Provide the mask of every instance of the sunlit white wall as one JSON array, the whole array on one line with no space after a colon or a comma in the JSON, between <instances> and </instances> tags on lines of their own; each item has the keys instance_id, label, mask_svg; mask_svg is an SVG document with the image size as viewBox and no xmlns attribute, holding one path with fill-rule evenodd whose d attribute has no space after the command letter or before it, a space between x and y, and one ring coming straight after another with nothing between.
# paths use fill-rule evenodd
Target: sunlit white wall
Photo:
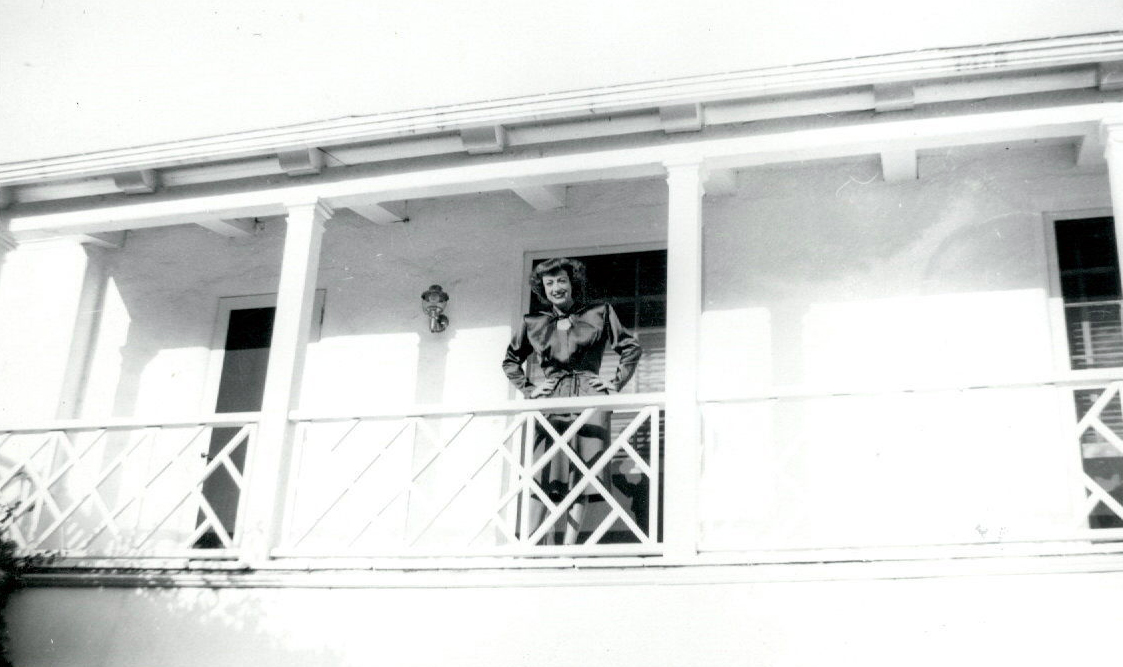
<instances>
[{"instance_id":1,"label":"sunlit white wall","mask_svg":"<svg viewBox=\"0 0 1123 667\"><path fill-rule=\"evenodd\" d=\"M922 158L918 182L887 184L880 179L876 162L855 161L827 166L794 165L742 173L737 198L716 201L706 210L706 302L710 312L767 322L768 328L744 326L743 346L769 348L771 367L755 369L762 377L724 372L722 350L702 359L721 383L702 390L715 395L749 395L884 392L873 396L740 401L707 407L706 481L703 486L707 541L711 548L875 544L1011 539L1066 531L1080 524L1072 502L1080 496L1074 480L1079 449L1063 427L1072 399L1062 391L1045 388L899 393L903 388L1019 383L1055 373L1055 347L1066 345L1050 317L1044 213L1110 206L1103 175L1079 173L1066 146L949 152ZM746 354L734 345L728 354L735 359Z\"/></svg>"}]
</instances>

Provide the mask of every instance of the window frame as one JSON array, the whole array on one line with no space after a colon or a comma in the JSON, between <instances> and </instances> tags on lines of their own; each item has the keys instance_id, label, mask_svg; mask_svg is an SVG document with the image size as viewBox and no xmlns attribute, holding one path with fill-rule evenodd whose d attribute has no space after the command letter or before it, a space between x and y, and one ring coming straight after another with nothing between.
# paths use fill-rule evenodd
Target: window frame
<instances>
[{"instance_id":1,"label":"window frame","mask_svg":"<svg viewBox=\"0 0 1123 667\"><path fill-rule=\"evenodd\" d=\"M1080 369L1072 368L1066 324L1065 302L1061 282L1060 262L1055 227L1057 221L1090 218L1115 217L1112 207L1096 207L1092 208L1052 211L1042 213L1044 232L1044 250L1048 269L1047 292L1048 321L1052 340L1053 365L1057 374L1067 379L1079 380L1100 377L1114 369L1123 370L1123 365L1111 367ZM1123 257L1119 257L1119 261L1123 271Z\"/></svg>"},{"instance_id":2,"label":"window frame","mask_svg":"<svg viewBox=\"0 0 1123 667\"><path fill-rule=\"evenodd\" d=\"M1060 261L1056 235L1056 222L1060 220L1074 220L1116 216L1111 206L1042 212L1044 251L1047 267L1047 317L1051 333L1055 375L1061 379L1073 381L1067 388L1069 400L1058 400L1057 405L1065 433L1072 433L1080 420L1075 394L1081 390L1103 388L1102 376L1116 369L1123 370L1123 366L1100 368L1073 369L1069 346L1064 298L1061 280ZM1091 532L1098 531L1089 525L1090 515L1081 512L1087 497L1083 484L1084 466L1083 447L1077 438L1068 457L1068 486L1072 491L1070 499L1070 513L1085 525L1085 529ZM1123 254L1117 257L1123 279ZM1109 534L1103 539L1111 539Z\"/></svg>"},{"instance_id":3,"label":"window frame","mask_svg":"<svg viewBox=\"0 0 1123 667\"><path fill-rule=\"evenodd\" d=\"M535 261L555 257L576 257L600 255L609 255L668 250L666 241L652 241L610 245L598 245L587 247L552 248L535 250L527 250L523 252L522 270L519 283L519 309L514 319L514 332L521 324L523 315L529 312L533 300L527 279ZM666 323L661 327L647 327L633 331L637 336L642 332L666 331ZM626 394L637 393L638 389L634 381L623 388L621 393ZM668 273L667 281L669 284L670 278Z\"/></svg>"},{"instance_id":4,"label":"window frame","mask_svg":"<svg viewBox=\"0 0 1123 667\"><path fill-rule=\"evenodd\" d=\"M528 250L523 253L522 269L519 282L520 287L519 291L520 295L519 309L514 322L520 322L523 315L529 311L532 301L527 278L535 261L555 257L575 257L595 255L606 255L665 250L669 249L665 241L645 242L614 245L598 245L587 247L552 248L537 250Z\"/></svg>"}]
</instances>

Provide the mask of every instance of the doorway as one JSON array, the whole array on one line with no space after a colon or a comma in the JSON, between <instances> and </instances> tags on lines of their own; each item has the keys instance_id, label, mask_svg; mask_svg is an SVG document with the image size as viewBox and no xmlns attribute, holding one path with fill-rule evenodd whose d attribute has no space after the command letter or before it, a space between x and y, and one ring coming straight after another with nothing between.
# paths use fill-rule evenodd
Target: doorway
<instances>
[{"instance_id":1,"label":"doorway","mask_svg":"<svg viewBox=\"0 0 1123 667\"><path fill-rule=\"evenodd\" d=\"M211 384L205 409L213 407L214 413L257 412L261 411L275 315L275 294L221 298L211 365ZM225 466L217 466L203 482L201 494L232 543L236 535L241 489ZM214 427L205 458L208 464L223 451L239 431L239 427ZM226 546L213 522L192 546L198 549L218 549ZM325 290L317 290L313 310L313 323L309 343L318 339L322 321ZM244 473L248 442L244 441L229 451L229 460L240 476ZM201 509L197 513L196 529L208 522L205 512Z\"/></svg>"}]
</instances>

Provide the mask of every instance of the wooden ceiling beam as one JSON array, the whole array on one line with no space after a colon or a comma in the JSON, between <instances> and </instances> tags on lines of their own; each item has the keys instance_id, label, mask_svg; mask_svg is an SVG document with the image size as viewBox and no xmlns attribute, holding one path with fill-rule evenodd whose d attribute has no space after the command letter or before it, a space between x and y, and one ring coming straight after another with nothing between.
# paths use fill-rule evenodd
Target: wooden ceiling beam
<instances>
[{"instance_id":1,"label":"wooden ceiling beam","mask_svg":"<svg viewBox=\"0 0 1123 667\"><path fill-rule=\"evenodd\" d=\"M703 184L704 195L712 196L730 196L736 193L737 185L736 172L731 169L717 169L713 170L709 170Z\"/></svg>"},{"instance_id":2,"label":"wooden ceiling beam","mask_svg":"<svg viewBox=\"0 0 1123 667\"><path fill-rule=\"evenodd\" d=\"M465 150L470 154L486 154L501 153L507 146L507 134L505 128L501 125L485 125L487 126L465 127L460 129L460 137Z\"/></svg>"},{"instance_id":3,"label":"wooden ceiling beam","mask_svg":"<svg viewBox=\"0 0 1123 667\"><path fill-rule=\"evenodd\" d=\"M543 185L512 188L512 191L535 209L540 211L553 210L564 208L566 204L566 185Z\"/></svg>"},{"instance_id":4,"label":"wooden ceiling beam","mask_svg":"<svg viewBox=\"0 0 1123 667\"><path fill-rule=\"evenodd\" d=\"M319 149L315 148L278 152L277 158L281 170L289 176L315 175L321 172L324 162L324 155Z\"/></svg>"},{"instance_id":5,"label":"wooden ceiling beam","mask_svg":"<svg viewBox=\"0 0 1123 667\"><path fill-rule=\"evenodd\" d=\"M664 132L668 134L700 131L704 124L702 105L698 103L686 104L670 105L659 107L659 116Z\"/></svg>"},{"instance_id":6,"label":"wooden ceiling beam","mask_svg":"<svg viewBox=\"0 0 1123 667\"><path fill-rule=\"evenodd\" d=\"M882 151L880 155L883 177L886 182L898 182L918 180L918 158L916 150L908 148L888 151Z\"/></svg>"},{"instance_id":7,"label":"wooden ceiling beam","mask_svg":"<svg viewBox=\"0 0 1123 667\"><path fill-rule=\"evenodd\" d=\"M389 225L397 223L402 223L407 221L403 210L399 212L393 209L401 208L383 202L383 203L350 204L346 206L357 215L376 225Z\"/></svg>"},{"instance_id":8,"label":"wooden ceiling beam","mask_svg":"<svg viewBox=\"0 0 1123 667\"><path fill-rule=\"evenodd\" d=\"M114 183L120 191L130 195L141 194L149 194L155 192L158 187L158 179L155 171L151 169L142 170L117 174L113 176Z\"/></svg>"},{"instance_id":9,"label":"wooden ceiling beam","mask_svg":"<svg viewBox=\"0 0 1123 667\"><path fill-rule=\"evenodd\" d=\"M232 238L242 238L250 236L254 233L256 226L256 221L252 218L219 219L215 219L199 221L197 224L217 234Z\"/></svg>"}]
</instances>

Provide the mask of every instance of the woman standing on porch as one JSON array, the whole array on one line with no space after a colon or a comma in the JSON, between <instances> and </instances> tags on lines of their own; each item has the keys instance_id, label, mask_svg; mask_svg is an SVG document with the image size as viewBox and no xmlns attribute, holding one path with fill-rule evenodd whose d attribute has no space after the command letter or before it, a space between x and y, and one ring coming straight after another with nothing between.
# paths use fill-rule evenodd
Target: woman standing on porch
<instances>
[{"instance_id":1,"label":"woman standing on porch","mask_svg":"<svg viewBox=\"0 0 1123 667\"><path fill-rule=\"evenodd\" d=\"M528 398L565 397L608 394L623 387L633 375L643 351L634 336L622 326L611 304L585 302L586 272L583 262L566 258L555 258L540 263L530 273L530 286L541 301L550 305L550 310L525 315L520 329L508 346L502 366L511 383ZM569 444L588 467L609 447L611 412L598 409L580 428ZM580 480L580 471L568 461L564 453L558 452L546 470L544 489L555 502L561 501ZM588 497L598 492L588 484L568 508L563 544L575 544L581 531ZM606 383L599 375L603 353L610 346L620 357L614 378ZM521 364L532 354L536 354L544 376L543 384L535 386L528 378ZM579 417L578 413L546 414L550 424L562 435ZM536 456L548 449L553 439L539 427L535 440ZM545 507L536 506L531 521L532 531L539 526ZM601 480L608 480L606 467L601 474Z\"/></svg>"}]
</instances>

